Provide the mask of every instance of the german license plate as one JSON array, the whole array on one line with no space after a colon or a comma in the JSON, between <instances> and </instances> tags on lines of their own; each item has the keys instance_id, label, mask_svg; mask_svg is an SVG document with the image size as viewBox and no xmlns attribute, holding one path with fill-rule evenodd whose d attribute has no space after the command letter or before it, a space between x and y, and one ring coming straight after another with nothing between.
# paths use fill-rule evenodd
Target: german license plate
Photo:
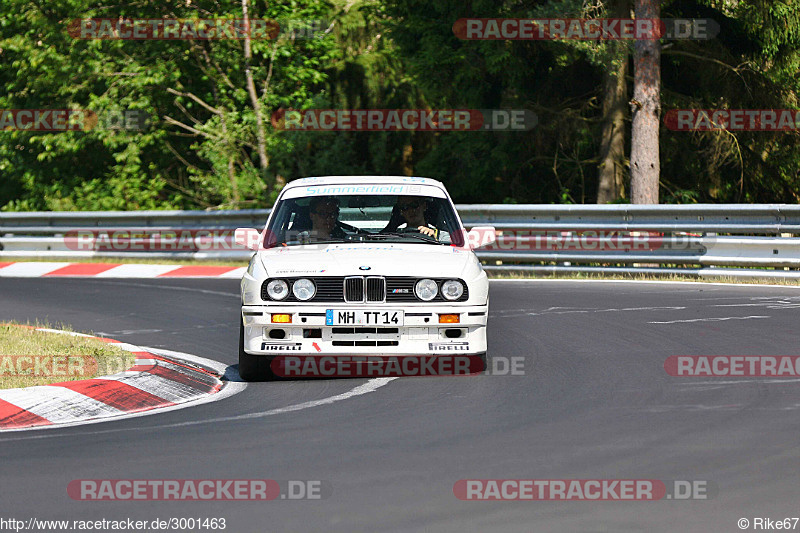
<instances>
[{"instance_id":1,"label":"german license plate","mask_svg":"<svg viewBox=\"0 0 800 533\"><path fill-rule=\"evenodd\" d=\"M404 318L404 312L401 310L383 310L377 311L328 309L326 312L326 325L331 326L403 326Z\"/></svg>"}]
</instances>

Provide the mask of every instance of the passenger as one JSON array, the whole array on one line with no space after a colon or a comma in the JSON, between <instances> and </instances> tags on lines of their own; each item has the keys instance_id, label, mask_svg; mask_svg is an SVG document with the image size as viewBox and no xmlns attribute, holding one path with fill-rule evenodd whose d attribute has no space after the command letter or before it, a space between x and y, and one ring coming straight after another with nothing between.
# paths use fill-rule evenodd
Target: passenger
<instances>
[{"instance_id":1,"label":"passenger","mask_svg":"<svg viewBox=\"0 0 800 533\"><path fill-rule=\"evenodd\" d=\"M400 196L393 210L392 217L388 224L381 232L393 232L399 229L408 229L413 230L430 237L438 238L438 229L426 222L425 217L427 206L427 199L423 197L411 196Z\"/></svg>"}]
</instances>

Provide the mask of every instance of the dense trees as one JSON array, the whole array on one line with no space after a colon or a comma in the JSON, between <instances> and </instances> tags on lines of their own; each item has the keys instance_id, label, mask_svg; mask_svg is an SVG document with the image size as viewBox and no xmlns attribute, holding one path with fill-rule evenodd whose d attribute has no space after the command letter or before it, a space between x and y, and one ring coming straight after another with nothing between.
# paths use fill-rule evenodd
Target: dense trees
<instances>
[{"instance_id":1,"label":"dense trees","mask_svg":"<svg viewBox=\"0 0 800 533\"><path fill-rule=\"evenodd\" d=\"M0 130L0 208L5 209L106 209L251 207L269 205L283 182L306 175L365 173L422 175L442 179L460 202L604 202L630 199L631 131L639 99L633 91L634 45L629 41L465 41L453 34L453 22L466 17L627 17L635 5L633 0L437 0L298 0L279 2L236 0L98 2L94 0L5 0L0 7L0 109L92 109L102 117L135 109L152 117L145 130L98 129L56 133ZM797 108L800 62L800 11L797 0L661 0L661 17L712 18L720 27L718 38L710 40L661 40L660 116L652 109L660 132L660 196L662 202L728 201L795 202L800 188L800 137L797 132L675 132L664 128L663 111L678 108ZM537 128L518 132L295 132L278 130L270 119L275 111L292 108L416 108L531 109L539 115ZM81 40L67 33L70 20L89 17L266 19L320 21L313 39L289 31L269 40Z\"/></svg>"}]
</instances>

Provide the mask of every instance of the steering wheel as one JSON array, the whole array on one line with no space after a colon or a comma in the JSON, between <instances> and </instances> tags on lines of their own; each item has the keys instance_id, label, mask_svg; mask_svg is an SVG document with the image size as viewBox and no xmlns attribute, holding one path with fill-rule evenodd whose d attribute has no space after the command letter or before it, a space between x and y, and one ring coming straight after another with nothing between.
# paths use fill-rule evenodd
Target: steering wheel
<instances>
[{"instance_id":1,"label":"steering wheel","mask_svg":"<svg viewBox=\"0 0 800 533\"><path fill-rule=\"evenodd\" d=\"M337 222L337 227L339 227L343 229L348 230L357 234L365 235L371 233L367 231L345 223L338 221Z\"/></svg>"},{"instance_id":2,"label":"steering wheel","mask_svg":"<svg viewBox=\"0 0 800 533\"><path fill-rule=\"evenodd\" d=\"M438 242L438 238L434 236L419 231L418 227L413 226L408 228L408 226L404 228L397 228L394 232L402 234L406 233L411 234L415 234L428 239L434 242Z\"/></svg>"}]
</instances>

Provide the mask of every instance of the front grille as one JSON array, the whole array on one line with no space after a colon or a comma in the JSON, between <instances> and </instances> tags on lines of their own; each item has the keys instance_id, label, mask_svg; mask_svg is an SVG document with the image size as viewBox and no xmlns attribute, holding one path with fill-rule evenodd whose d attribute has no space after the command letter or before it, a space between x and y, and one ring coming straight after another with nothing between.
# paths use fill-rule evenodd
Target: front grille
<instances>
[{"instance_id":1,"label":"front grille","mask_svg":"<svg viewBox=\"0 0 800 533\"><path fill-rule=\"evenodd\" d=\"M399 341L381 340L368 340L366 341L332 341L332 346L345 347L370 347L393 346L399 346Z\"/></svg>"},{"instance_id":2,"label":"front grille","mask_svg":"<svg viewBox=\"0 0 800 533\"><path fill-rule=\"evenodd\" d=\"M316 287L316 295L309 301L314 302L344 302L344 297L342 289L345 277L341 276L335 276L333 277L323 277L305 278L312 280ZM283 278L289 285L289 296L282 302L298 302L291 290L291 285L298 279L302 278ZM261 296L262 300L267 301L271 301L267 293L267 284L272 278L262 283Z\"/></svg>"},{"instance_id":3,"label":"front grille","mask_svg":"<svg viewBox=\"0 0 800 533\"><path fill-rule=\"evenodd\" d=\"M364 277L349 277L345 278L344 289L344 299L346 302L359 303L364 301Z\"/></svg>"},{"instance_id":4,"label":"front grille","mask_svg":"<svg viewBox=\"0 0 800 533\"><path fill-rule=\"evenodd\" d=\"M414 293L414 287L419 278L395 276L384 277L374 276L367 277L357 276L346 277L340 276L307 278L312 280L316 287L316 295L308 302L321 303L335 303L339 302L356 303L370 302L375 303L382 303L421 302ZM293 278L283 278L290 286L290 294L283 302L298 302L291 291L291 286L299 277ZM270 301L267 292L267 283L271 280L267 280L262 284L261 297L263 301ZM468 289L465 284L464 294L456 301L461 302L468 300L469 296ZM430 303L449 302L439 293ZM446 280L442 278L431 278L440 285Z\"/></svg>"},{"instance_id":5,"label":"front grille","mask_svg":"<svg viewBox=\"0 0 800 533\"><path fill-rule=\"evenodd\" d=\"M396 302L414 302L419 301L414 292L414 288L418 278L392 277L386 277L386 287L387 293L386 297L387 301Z\"/></svg>"},{"instance_id":6,"label":"front grille","mask_svg":"<svg viewBox=\"0 0 800 533\"><path fill-rule=\"evenodd\" d=\"M342 290L342 285L345 277L320 277L318 278L312 278L312 279L316 286L317 291L312 301L319 301L340 302L344 300Z\"/></svg>"},{"instance_id":7,"label":"front grille","mask_svg":"<svg viewBox=\"0 0 800 533\"><path fill-rule=\"evenodd\" d=\"M383 302L385 299L386 287L385 278L381 277L368 277L366 280L366 302Z\"/></svg>"},{"instance_id":8,"label":"front grille","mask_svg":"<svg viewBox=\"0 0 800 533\"><path fill-rule=\"evenodd\" d=\"M352 328L342 327L336 327L332 328L332 335L349 335L372 334L398 334L400 328L381 328L359 327Z\"/></svg>"},{"instance_id":9,"label":"front grille","mask_svg":"<svg viewBox=\"0 0 800 533\"><path fill-rule=\"evenodd\" d=\"M367 327L356 327L352 328L334 327L331 331L330 340L333 346L398 346L400 337L399 328Z\"/></svg>"}]
</instances>

